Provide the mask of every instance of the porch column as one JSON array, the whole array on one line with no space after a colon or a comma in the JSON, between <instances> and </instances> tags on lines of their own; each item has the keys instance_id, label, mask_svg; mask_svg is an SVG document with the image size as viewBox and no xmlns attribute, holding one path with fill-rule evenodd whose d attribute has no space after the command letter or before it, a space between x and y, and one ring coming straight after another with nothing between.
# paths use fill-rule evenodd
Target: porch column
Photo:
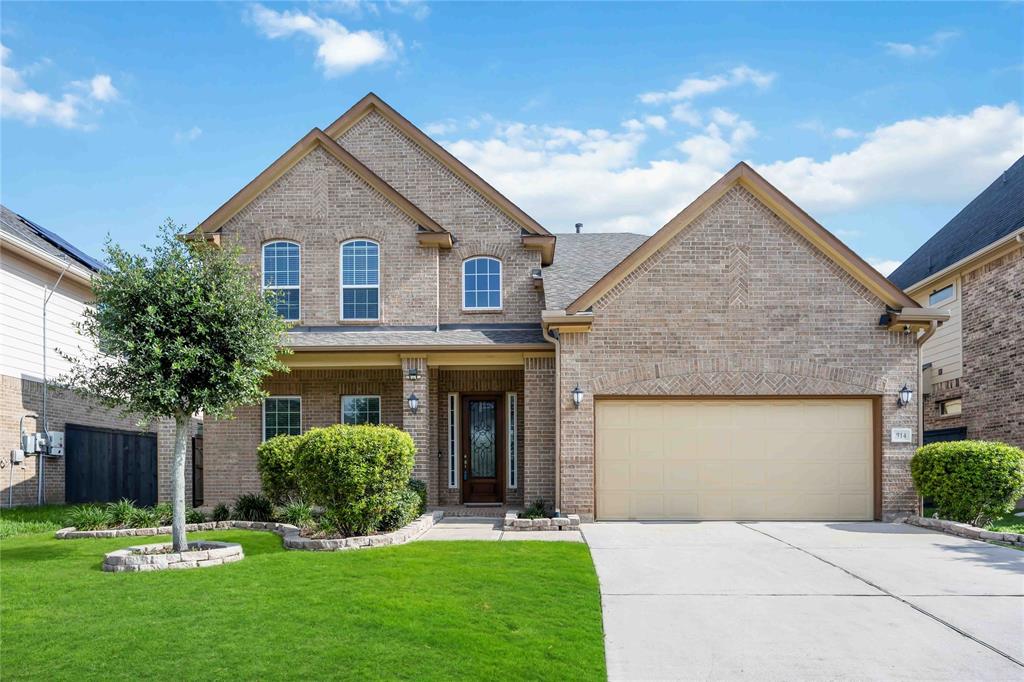
<instances>
[{"instance_id":1,"label":"porch column","mask_svg":"<svg viewBox=\"0 0 1024 682\"><path fill-rule=\"evenodd\" d=\"M554 506L555 458L555 359L551 354L542 356L527 355L524 359L524 426L523 481L524 505L528 506L538 499L543 499L550 508Z\"/></svg>"},{"instance_id":2,"label":"porch column","mask_svg":"<svg viewBox=\"0 0 1024 682\"><path fill-rule=\"evenodd\" d=\"M432 395L426 356L403 356L401 360L402 364L403 400L403 429L411 435L417 449L413 477L426 483L428 491L428 503L436 504L437 496L436 454L432 451L430 433L430 416L434 409L431 399ZM414 394L418 398L418 406L415 413L410 409L408 398ZM411 376L414 370L415 376Z\"/></svg>"}]
</instances>

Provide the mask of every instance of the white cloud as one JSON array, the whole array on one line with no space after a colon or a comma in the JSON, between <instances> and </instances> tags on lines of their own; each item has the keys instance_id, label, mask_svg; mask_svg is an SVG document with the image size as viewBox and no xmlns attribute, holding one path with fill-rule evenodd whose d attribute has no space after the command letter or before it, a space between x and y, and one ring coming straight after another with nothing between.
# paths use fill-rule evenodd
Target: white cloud
<instances>
[{"instance_id":1,"label":"white cloud","mask_svg":"<svg viewBox=\"0 0 1024 682\"><path fill-rule=\"evenodd\" d=\"M957 201L967 198L979 190L979 181L993 178L1024 154L1024 118L1016 102L1001 107L981 106L968 114L910 119L879 127L866 135L864 141L856 148L821 161L806 157L757 165L758 170L804 208L814 211L838 211L886 201Z\"/></svg>"},{"instance_id":2,"label":"white cloud","mask_svg":"<svg viewBox=\"0 0 1024 682\"><path fill-rule=\"evenodd\" d=\"M317 43L317 61L328 78L348 74L360 68L393 60L402 49L402 42L397 36L362 30L351 31L334 19L320 17L315 14L289 10L280 13L257 3L250 8L248 17L265 36L272 39L303 35L313 38Z\"/></svg>"},{"instance_id":3,"label":"white cloud","mask_svg":"<svg viewBox=\"0 0 1024 682\"><path fill-rule=\"evenodd\" d=\"M335 11L359 18L365 15L380 16L382 8L390 13L409 16L418 21L426 19L430 14L430 6L422 0L386 0L382 2L371 0L333 0L335 1L319 4L326 11Z\"/></svg>"},{"instance_id":4,"label":"white cloud","mask_svg":"<svg viewBox=\"0 0 1024 682\"><path fill-rule=\"evenodd\" d=\"M890 275L894 271L901 265L902 261L887 259L881 259L870 257L867 260L869 264L881 273L886 276Z\"/></svg>"},{"instance_id":5,"label":"white cloud","mask_svg":"<svg viewBox=\"0 0 1024 682\"><path fill-rule=\"evenodd\" d=\"M925 42L917 44L894 42L884 42L883 46L888 54L906 58L920 58L936 56L946 44L960 36L960 31L939 31L930 36Z\"/></svg>"},{"instance_id":6,"label":"white cloud","mask_svg":"<svg viewBox=\"0 0 1024 682\"><path fill-rule=\"evenodd\" d=\"M857 132L851 129L843 127L840 127L833 129L832 134L835 138L842 139L850 139L854 138L858 136Z\"/></svg>"},{"instance_id":7,"label":"white cloud","mask_svg":"<svg viewBox=\"0 0 1024 682\"><path fill-rule=\"evenodd\" d=\"M685 79L674 89L669 91L657 91L644 93L639 96L640 101L647 104L659 104L663 103L690 100L696 97L717 92L724 89L747 84L751 84L762 90L768 88L775 79L775 74L763 72L744 65L733 68L725 73L715 75L705 78L694 77Z\"/></svg>"},{"instance_id":8,"label":"white cloud","mask_svg":"<svg viewBox=\"0 0 1024 682\"><path fill-rule=\"evenodd\" d=\"M458 124L454 119L449 118L442 120L433 122L426 124L423 128L424 132L431 136L439 136L448 135L458 130Z\"/></svg>"},{"instance_id":9,"label":"white cloud","mask_svg":"<svg viewBox=\"0 0 1024 682\"><path fill-rule=\"evenodd\" d=\"M202 129L197 126L195 126L185 131L176 131L174 135L174 141L179 143L196 141L202 134Z\"/></svg>"},{"instance_id":10,"label":"white cloud","mask_svg":"<svg viewBox=\"0 0 1024 682\"><path fill-rule=\"evenodd\" d=\"M664 131L667 127L668 123L664 116L657 115L651 115L643 117L644 124L657 130Z\"/></svg>"},{"instance_id":11,"label":"white cloud","mask_svg":"<svg viewBox=\"0 0 1024 682\"><path fill-rule=\"evenodd\" d=\"M481 125L495 126L481 139L461 139L447 145L450 150L548 228L556 232L569 230L575 221L585 222L588 230L654 232L742 158L748 142L758 134L754 125L732 111L709 112L709 123L679 144L680 156L670 153L651 160L640 160L650 132L629 126L613 131L492 122L486 117ZM866 136L853 151L820 160L801 157L759 165L759 171L808 211L821 214L862 208L886 201L959 202L967 200L1024 152L1024 119L1015 103L1001 107L982 107L966 115L913 119L882 126ZM863 235L855 225L837 233L842 239Z\"/></svg>"},{"instance_id":12,"label":"white cloud","mask_svg":"<svg viewBox=\"0 0 1024 682\"><path fill-rule=\"evenodd\" d=\"M100 112L99 103L110 102L118 97L118 92L108 74L98 74L88 81L72 81L67 88L80 90L85 94L81 95L68 91L58 96L40 92L29 87L25 81L25 76L37 70L33 65L19 70L10 65L11 50L0 43L0 115L34 124L44 120L63 128L89 130L95 128L95 124L83 122L83 114Z\"/></svg>"},{"instance_id":13,"label":"white cloud","mask_svg":"<svg viewBox=\"0 0 1024 682\"><path fill-rule=\"evenodd\" d=\"M682 103L673 106L670 116L674 119L680 121L694 127L699 127L702 123L702 116L688 103Z\"/></svg>"}]
</instances>

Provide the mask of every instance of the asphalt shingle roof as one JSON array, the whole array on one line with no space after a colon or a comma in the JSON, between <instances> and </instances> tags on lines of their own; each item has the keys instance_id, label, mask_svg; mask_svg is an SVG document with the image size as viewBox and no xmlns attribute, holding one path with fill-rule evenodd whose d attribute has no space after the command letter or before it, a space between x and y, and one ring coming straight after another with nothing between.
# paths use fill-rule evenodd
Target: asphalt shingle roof
<instances>
[{"instance_id":1,"label":"asphalt shingle roof","mask_svg":"<svg viewBox=\"0 0 1024 682\"><path fill-rule=\"evenodd\" d=\"M0 204L0 230L32 245L48 254L61 258L67 256L91 271L100 271L104 266L99 261L86 254L56 234L44 228Z\"/></svg>"},{"instance_id":2,"label":"asphalt shingle roof","mask_svg":"<svg viewBox=\"0 0 1024 682\"><path fill-rule=\"evenodd\" d=\"M892 282L904 289L951 265L1024 226L1024 157L1020 158L905 261L888 277Z\"/></svg>"},{"instance_id":3,"label":"asphalt shingle roof","mask_svg":"<svg viewBox=\"0 0 1024 682\"><path fill-rule=\"evenodd\" d=\"M324 348L324 349L369 347L382 348L396 348L426 346L449 346L453 347L546 345L540 325L527 328L467 328L434 330L424 329L377 329L362 331L351 331L336 327L306 327L294 328L286 334L286 345L298 349Z\"/></svg>"},{"instance_id":4,"label":"asphalt shingle roof","mask_svg":"<svg viewBox=\"0 0 1024 682\"><path fill-rule=\"evenodd\" d=\"M547 310L563 310L626 257L647 240L648 236L634 233L559 233L557 237L554 262L543 269L545 300Z\"/></svg>"}]
</instances>

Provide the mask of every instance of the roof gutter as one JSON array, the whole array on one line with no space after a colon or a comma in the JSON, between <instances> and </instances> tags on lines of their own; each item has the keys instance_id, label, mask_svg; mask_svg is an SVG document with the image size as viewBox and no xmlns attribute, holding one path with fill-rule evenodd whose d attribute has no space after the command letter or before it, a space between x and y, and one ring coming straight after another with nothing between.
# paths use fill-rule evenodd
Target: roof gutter
<instances>
[{"instance_id":1,"label":"roof gutter","mask_svg":"<svg viewBox=\"0 0 1024 682\"><path fill-rule=\"evenodd\" d=\"M942 279L959 270L963 269L977 261L986 259L993 253L1008 246L1013 242L1024 243L1024 227L1006 235L1002 238L986 246L933 274L903 289L906 293L916 292L937 281Z\"/></svg>"},{"instance_id":2,"label":"roof gutter","mask_svg":"<svg viewBox=\"0 0 1024 682\"><path fill-rule=\"evenodd\" d=\"M27 258L54 271L59 272L66 269L65 278L75 281L86 286L91 286L92 272L86 269L69 257L66 261L14 236L4 232L0 232L0 243Z\"/></svg>"}]
</instances>

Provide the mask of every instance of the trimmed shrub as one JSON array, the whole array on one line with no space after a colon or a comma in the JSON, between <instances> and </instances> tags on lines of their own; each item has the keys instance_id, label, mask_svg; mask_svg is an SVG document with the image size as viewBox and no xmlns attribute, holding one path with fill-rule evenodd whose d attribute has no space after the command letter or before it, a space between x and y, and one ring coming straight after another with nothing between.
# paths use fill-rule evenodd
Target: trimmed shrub
<instances>
[{"instance_id":1,"label":"trimmed shrub","mask_svg":"<svg viewBox=\"0 0 1024 682\"><path fill-rule=\"evenodd\" d=\"M415 446L410 435L392 426L362 425L336 425L313 429L305 434L295 454L296 476L303 499L324 509L327 517L335 520L338 530L348 535L364 535L379 529L386 513L394 507L396 494L407 489L414 462Z\"/></svg>"},{"instance_id":2,"label":"trimmed shrub","mask_svg":"<svg viewBox=\"0 0 1024 682\"><path fill-rule=\"evenodd\" d=\"M227 505L220 503L213 508L211 517L213 521L226 521L230 519L230 510Z\"/></svg>"},{"instance_id":3,"label":"trimmed shrub","mask_svg":"<svg viewBox=\"0 0 1024 682\"><path fill-rule=\"evenodd\" d=\"M237 520L262 522L273 521L273 505L269 498L261 494L243 494L237 498L233 510L233 518Z\"/></svg>"},{"instance_id":4,"label":"trimmed shrub","mask_svg":"<svg viewBox=\"0 0 1024 682\"><path fill-rule=\"evenodd\" d=\"M549 517L546 502L541 498L537 498L526 510L519 515L520 518L533 519L537 519Z\"/></svg>"},{"instance_id":5,"label":"trimmed shrub","mask_svg":"<svg viewBox=\"0 0 1024 682\"><path fill-rule=\"evenodd\" d=\"M427 483L418 479L410 479L408 487L419 496L420 502L417 513L422 514L426 510L427 500Z\"/></svg>"},{"instance_id":6,"label":"trimmed shrub","mask_svg":"<svg viewBox=\"0 0 1024 682\"><path fill-rule=\"evenodd\" d=\"M137 510L133 501L127 498L123 498L116 502L107 503L106 508L110 514L112 525L127 526Z\"/></svg>"},{"instance_id":7,"label":"trimmed shrub","mask_svg":"<svg viewBox=\"0 0 1024 682\"><path fill-rule=\"evenodd\" d=\"M410 487L393 494L388 503L388 509L383 515L378 529L385 532L401 528L415 520L420 515L421 499L419 494Z\"/></svg>"},{"instance_id":8,"label":"trimmed shrub","mask_svg":"<svg viewBox=\"0 0 1024 682\"><path fill-rule=\"evenodd\" d=\"M205 514L198 509L189 507L186 511L186 523L193 524L203 523L207 521Z\"/></svg>"},{"instance_id":9,"label":"trimmed shrub","mask_svg":"<svg viewBox=\"0 0 1024 682\"><path fill-rule=\"evenodd\" d=\"M294 455L303 437L291 435L278 435L262 443L257 449L257 466L260 475L263 492L275 503L283 504L289 500L299 498L298 485L295 476Z\"/></svg>"},{"instance_id":10,"label":"trimmed shrub","mask_svg":"<svg viewBox=\"0 0 1024 682\"><path fill-rule=\"evenodd\" d=\"M161 526L171 525L173 521L173 508L170 502L163 502L152 507L151 513L155 521L154 525Z\"/></svg>"},{"instance_id":11,"label":"trimmed shrub","mask_svg":"<svg viewBox=\"0 0 1024 682\"><path fill-rule=\"evenodd\" d=\"M312 508L307 504L301 501L292 501L277 510L276 517L279 521L301 527L309 527L313 525L313 517Z\"/></svg>"},{"instance_id":12,"label":"trimmed shrub","mask_svg":"<svg viewBox=\"0 0 1024 682\"><path fill-rule=\"evenodd\" d=\"M1017 500L1024 496L1024 450L1001 443L967 440L928 444L918 449L911 462L911 472L914 484L919 494L931 500L941 518L980 526L992 518L1012 511Z\"/></svg>"},{"instance_id":13,"label":"trimmed shrub","mask_svg":"<svg viewBox=\"0 0 1024 682\"><path fill-rule=\"evenodd\" d=\"M67 512L65 518L65 523L79 530L99 530L109 528L113 523L112 515L106 507L94 505L81 505L70 508Z\"/></svg>"},{"instance_id":14,"label":"trimmed shrub","mask_svg":"<svg viewBox=\"0 0 1024 682\"><path fill-rule=\"evenodd\" d=\"M124 522L125 527L136 528L154 527L169 524L169 519L166 523L162 523L156 508L151 508L142 507L133 509Z\"/></svg>"}]
</instances>

